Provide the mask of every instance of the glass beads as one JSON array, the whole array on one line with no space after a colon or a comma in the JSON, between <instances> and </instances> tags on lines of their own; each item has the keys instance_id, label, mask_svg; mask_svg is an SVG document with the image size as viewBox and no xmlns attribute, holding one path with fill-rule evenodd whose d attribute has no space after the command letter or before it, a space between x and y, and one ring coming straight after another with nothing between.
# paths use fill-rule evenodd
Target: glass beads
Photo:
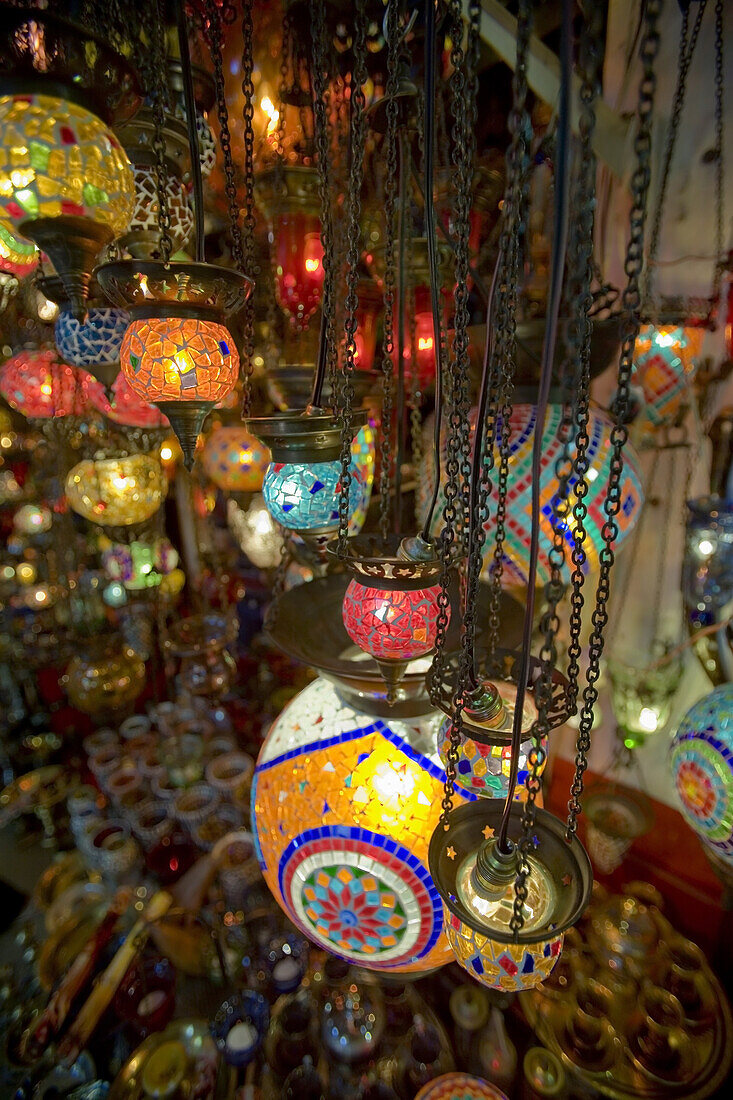
<instances>
[{"instance_id":1,"label":"glass beads","mask_svg":"<svg viewBox=\"0 0 733 1100\"><path fill-rule=\"evenodd\" d=\"M442 934L442 904L427 870L428 841L439 817L445 774L435 753L436 713L414 721L384 720L357 711L342 702L331 684L320 678L300 692L275 721L261 751L253 778L252 817L263 874L277 901L311 940L348 960L375 970L419 972L449 962L453 958ZM456 802L472 797L456 792Z\"/></svg>"},{"instance_id":2,"label":"glass beads","mask_svg":"<svg viewBox=\"0 0 733 1100\"><path fill-rule=\"evenodd\" d=\"M171 317L134 320L128 328L122 343L121 356L122 370L131 387L142 400L151 402L176 401L218 402L223 399L235 385L239 371L239 357L233 338L226 327L216 322L194 318Z\"/></svg>"},{"instance_id":3,"label":"glass beads","mask_svg":"<svg viewBox=\"0 0 733 1100\"><path fill-rule=\"evenodd\" d=\"M261 489L264 476L271 459L269 450L241 425L217 428L206 440L201 457L206 474L218 487L225 491L256 492Z\"/></svg>"},{"instance_id":4,"label":"glass beads","mask_svg":"<svg viewBox=\"0 0 733 1100\"><path fill-rule=\"evenodd\" d=\"M80 106L55 96L19 95L0 96L0 212L15 228L30 220L68 216L83 217L104 224L115 237L126 229L132 214L134 194L132 168L118 140L99 118Z\"/></svg>"},{"instance_id":5,"label":"glass beads","mask_svg":"<svg viewBox=\"0 0 733 1100\"><path fill-rule=\"evenodd\" d=\"M343 620L346 631L357 646L374 657L380 659L411 660L430 652L435 644L437 629L439 585L413 590L387 590L365 585L352 578L347 588L343 603Z\"/></svg>"},{"instance_id":6,"label":"glass beads","mask_svg":"<svg viewBox=\"0 0 733 1100\"><path fill-rule=\"evenodd\" d=\"M127 526L145 521L157 511L163 502L167 486L165 475L159 462L146 454L134 454L124 457L82 461L72 468L66 477L65 492L69 505L77 513L93 523L112 527Z\"/></svg>"},{"instance_id":7,"label":"glass beads","mask_svg":"<svg viewBox=\"0 0 733 1100\"><path fill-rule=\"evenodd\" d=\"M55 323L55 343L60 356L67 362L76 366L112 365L118 362L123 338L130 321L129 314L124 310L111 307L89 307L85 321L81 324L68 309L61 311Z\"/></svg>"}]
</instances>

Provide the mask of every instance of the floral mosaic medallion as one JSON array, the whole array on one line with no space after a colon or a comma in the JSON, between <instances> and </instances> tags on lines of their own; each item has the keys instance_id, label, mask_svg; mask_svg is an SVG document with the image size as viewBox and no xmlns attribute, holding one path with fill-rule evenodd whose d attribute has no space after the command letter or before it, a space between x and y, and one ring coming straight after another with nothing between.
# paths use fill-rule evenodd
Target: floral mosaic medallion
<instances>
[{"instance_id":1,"label":"floral mosaic medallion","mask_svg":"<svg viewBox=\"0 0 733 1100\"><path fill-rule=\"evenodd\" d=\"M424 1086L417 1095L415 1100L507 1100L506 1095L495 1086L484 1080L461 1072L451 1072L434 1079Z\"/></svg>"},{"instance_id":2,"label":"floral mosaic medallion","mask_svg":"<svg viewBox=\"0 0 733 1100\"><path fill-rule=\"evenodd\" d=\"M424 867L409 851L390 839L358 828L322 827L300 835L285 850L280 862L279 879L283 896L305 934L331 951L353 961L377 962L385 968L416 960L432 948L440 935L442 915L440 899Z\"/></svg>"},{"instance_id":3,"label":"floral mosaic medallion","mask_svg":"<svg viewBox=\"0 0 733 1100\"><path fill-rule=\"evenodd\" d=\"M694 705L685 715L673 740L671 750L671 767L685 818L702 839L710 844L727 859L733 859L733 685L727 684L720 687Z\"/></svg>"}]
</instances>

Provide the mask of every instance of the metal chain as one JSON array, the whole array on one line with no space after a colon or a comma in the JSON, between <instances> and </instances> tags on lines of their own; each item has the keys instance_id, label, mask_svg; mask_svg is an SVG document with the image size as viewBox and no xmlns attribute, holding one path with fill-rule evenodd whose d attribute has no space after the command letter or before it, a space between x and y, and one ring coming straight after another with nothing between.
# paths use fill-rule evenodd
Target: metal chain
<instances>
[{"instance_id":1,"label":"metal chain","mask_svg":"<svg viewBox=\"0 0 733 1100\"><path fill-rule=\"evenodd\" d=\"M165 154L166 146L163 134L165 123L165 115L168 104L168 92L166 80L166 52L164 18L162 7L162 0L158 0L151 10L153 23L151 35L154 77L153 98L153 111L154 129L152 145L155 158L155 176L158 207L159 244L161 257L165 264L169 263L172 251L171 220L168 192L168 168Z\"/></svg>"},{"instance_id":2,"label":"metal chain","mask_svg":"<svg viewBox=\"0 0 733 1100\"><path fill-rule=\"evenodd\" d=\"M395 215L398 181L397 136L400 52L399 29L399 0L387 0L386 25L388 53L387 66L387 78L385 90L387 123L384 141L385 157L384 211L385 223L385 245L384 304L382 338L382 406L380 440L380 531L383 542L387 540L390 529L390 508L392 487L394 384L394 315L396 295Z\"/></svg>"},{"instance_id":3,"label":"metal chain","mask_svg":"<svg viewBox=\"0 0 733 1100\"><path fill-rule=\"evenodd\" d=\"M612 451L608 487L604 505L605 519L602 531L604 544L600 552L600 569L589 646L589 659L578 728L574 776L568 808L567 837L571 838L576 832L590 740L601 660L604 647L604 634L608 621L607 607L610 594L610 578L614 560L613 545L618 533L616 519L621 507L620 486L624 463L623 452L628 436L625 420L629 402L634 347L640 326L641 295L640 282L643 265L646 212L651 174L651 133L657 79L654 69L659 50L660 38L657 28L663 0L648 0L644 13L644 34L640 49L643 71L639 87L638 118L634 146L636 162L631 181L632 206L630 218L630 234L624 265L627 279L622 298L623 315L621 352L618 372L616 418L610 436Z\"/></svg>"},{"instance_id":4,"label":"metal chain","mask_svg":"<svg viewBox=\"0 0 733 1100\"><path fill-rule=\"evenodd\" d=\"M242 39L242 80L244 136L244 182L245 192L242 239L243 266L246 273L252 278L256 278L255 249L254 148L254 92L253 73L254 68L253 47L253 0L243 0L241 25ZM244 360L242 374L243 390L242 413L243 420L249 413L251 406L251 378L253 370L254 344L254 300L251 294L245 303L242 323Z\"/></svg>"},{"instance_id":5,"label":"metal chain","mask_svg":"<svg viewBox=\"0 0 733 1100\"><path fill-rule=\"evenodd\" d=\"M410 419L411 458L414 476L417 476L421 464L423 451L420 380L417 364L418 343L415 304L415 294L414 275L412 259L407 263L407 278L406 299L411 369L410 387L408 397L408 404Z\"/></svg>"},{"instance_id":6,"label":"metal chain","mask_svg":"<svg viewBox=\"0 0 733 1100\"><path fill-rule=\"evenodd\" d=\"M723 68L724 56L724 9L723 0L716 0L715 7L715 73L714 77L715 95L715 126L717 159L716 164L716 229L715 238L716 262L714 271L711 298L715 306L720 300L722 274L725 269L725 260L723 256L724 238L724 127L723 111L724 91L724 72Z\"/></svg>"},{"instance_id":7,"label":"metal chain","mask_svg":"<svg viewBox=\"0 0 733 1100\"><path fill-rule=\"evenodd\" d=\"M312 63L311 80L314 109L314 133L319 184L324 278L321 305L326 324L325 335L327 346L330 350L336 343L335 276L334 239L332 197L334 191L329 146L328 110L326 105L327 73L326 42L327 38L325 0L314 0L312 7ZM330 355L328 359L329 377L332 393L335 393L335 370L338 356Z\"/></svg>"},{"instance_id":8,"label":"metal chain","mask_svg":"<svg viewBox=\"0 0 733 1100\"><path fill-rule=\"evenodd\" d=\"M347 199L348 223L345 318L345 342L342 373L340 411L342 419L341 444L341 470L338 509L339 516L338 533L339 553L344 553L348 535L351 450L353 435L353 415L354 387L353 376L355 365L359 267L361 239L361 215L360 196L363 179L366 125L364 86L368 78L366 59L366 36L368 21L365 0L355 0L351 105L351 158Z\"/></svg>"},{"instance_id":9,"label":"metal chain","mask_svg":"<svg viewBox=\"0 0 733 1100\"><path fill-rule=\"evenodd\" d=\"M655 266L658 252L662 221L671 165L676 143L681 115L685 99L688 73L697 42L702 19L708 0L699 0L695 21L688 42L689 4L682 5L682 19L678 52L678 69L671 116L667 134L662 171L649 240L649 247L644 274L644 285L642 301L645 310L652 308L653 291L656 274Z\"/></svg>"},{"instance_id":10,"label":"metal chain","mask_svg":"<svg viewBox=\"0 0 733 1100\"><path fill-rule=\"evenodd\" d=\"M235 172L232 154L223 69L222 47L223 41L222 22L216 0L206 0L206 6L208 29L208 40L214 71L214 79L216 94L216 108L220 132L220 143L223 155L225 183L225 192L228 203L232 256L237 267L243 274L248 274L245 268L242 233L239 221L239 208Z\"/></svg>"}]
</instances>

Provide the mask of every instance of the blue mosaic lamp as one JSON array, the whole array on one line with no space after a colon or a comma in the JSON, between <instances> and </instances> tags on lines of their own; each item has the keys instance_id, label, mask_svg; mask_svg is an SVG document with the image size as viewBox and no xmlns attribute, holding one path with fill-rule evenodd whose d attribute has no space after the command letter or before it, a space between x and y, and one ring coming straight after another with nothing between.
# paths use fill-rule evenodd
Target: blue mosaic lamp
<instances>
[{"instance_id":1,"label":"blue mosaic lamp","mask_svg":"<svg viewBox=\"0 0 733 1100\"><path fill-rule=\"evenodd\" d=\"M80 323L67 306L60 312L55 324L55 342L59 355L69 364L86 368L95 373L95 368L118 368L121 344L130 320L128 312L120 308L91 306L88 310L86 319Z\"/></svg>"}]
</instances>

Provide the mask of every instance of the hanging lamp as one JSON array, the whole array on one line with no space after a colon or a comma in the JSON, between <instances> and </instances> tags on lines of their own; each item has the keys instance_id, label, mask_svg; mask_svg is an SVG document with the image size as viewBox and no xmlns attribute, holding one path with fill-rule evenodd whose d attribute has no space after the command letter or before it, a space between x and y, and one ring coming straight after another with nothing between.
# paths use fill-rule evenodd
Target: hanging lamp
<instances>
[{"instance_id":1,"label":"hanging lamp","mask_svg":"<svg viewBox=\"0 0 733 1100\"><path fill-rule=\"evenodd\" d=\"M73 313L82 321L91 269L101 248L126 228L133 208L133 183L131 167L120 144L106 123L131 116L140 103L136 77L126 61L106 43L82 27L43 10L11 8L5 9L0 41L5 69L4 93L0 98L0 213L12 230L33 241L49 257L64 284Z\"/></svg>"}]
</instances>

